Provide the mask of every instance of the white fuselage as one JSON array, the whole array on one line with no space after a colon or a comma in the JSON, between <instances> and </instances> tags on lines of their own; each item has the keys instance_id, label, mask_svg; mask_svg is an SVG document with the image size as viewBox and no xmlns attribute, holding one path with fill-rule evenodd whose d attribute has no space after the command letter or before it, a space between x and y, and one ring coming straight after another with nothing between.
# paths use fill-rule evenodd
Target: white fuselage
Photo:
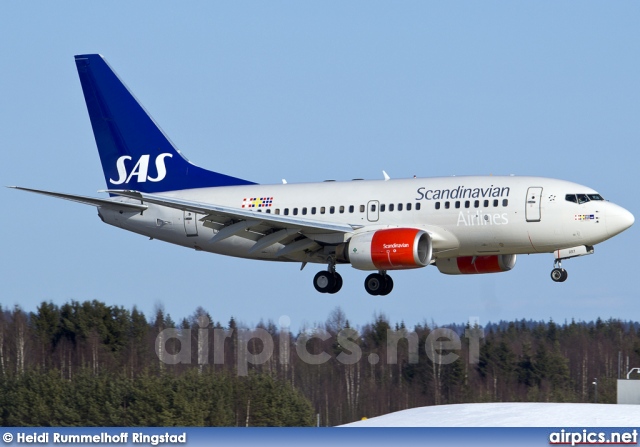
<instances>
[{"instance_id":1,"label":"white fuselage","mask_svg":"<svg viewBox=\"0 0 640 447\"><path fill-rule=\"evenodd\" d=\"M83 54L74 57L110 198L106 199L20 187L13 188L95 206L104 222L145 236L198 250L236 257L260 260L326 264L326 268L314 275L313 284L317 292L335 294L341 289L344 281L336 269L336 264L348 264L361 271L375 271L366 277L364 285L368 294L386 296L393 290L393 281L388 271L421 268L433 264L443 273L452 275L506 272L514 267L517 254L554 253L553 282L565 282L568 273L561 265L562 260L594 253L594 245L610 238L634 224L634 216L623 208L605 201L591 188L565 181L538 177L472 176L390 180L385 173L385 180L264 185L202 168L188 161L173 145L100 54Z\"/></svg>"},{"instance_id":2,"label":"white fuselage","mask_svg":"<svg viewBox=\"0 0 640 447\"><path fill-rule=\"evenodd\" d=\"M493 176L460 176L437 178L420 178L380 181L362 180L298 184L258 185L205 188L166 192L165 196L252 210L256 212L284 215L315 221L349 224L356 227L353 233L342 235L313 235L318 242L335 245L360 232L399 227L424 229L434 240L434 258L502 254L548 253L561 249L578 246L591 246L610 238L627 228L633 221L633 216L620 206L597 198L597 192L590 188L567 181L537 177ZM143 212L119 212L100 207L100 215L106 223L160 240L213 253L261 260L325 262L324 256L309 257L299 253L283 258L275 255L285 242L277 243L255 253L248 253L262 234L248 232L211 243L211 239L218 231L216 227L200 220L203 216L153 204ZM574 194L596 197L583 203L567 200L565 196ZM133 203L132 199L113 198Z\"/></svg>"}]
</instances>

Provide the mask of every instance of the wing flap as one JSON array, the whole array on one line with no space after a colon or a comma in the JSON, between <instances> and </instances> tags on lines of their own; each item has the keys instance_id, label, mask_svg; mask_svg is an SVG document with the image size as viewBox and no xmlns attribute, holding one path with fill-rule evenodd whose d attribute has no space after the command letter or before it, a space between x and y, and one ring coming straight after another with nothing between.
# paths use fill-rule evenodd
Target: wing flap
<instances>
[{"instance_id":1,"label":"wing flap","mask_svg":"<svg viewBox=\"0 0 640 447\"><path fill-rule=\"evenodd\" d=\"M249 254L252 254L285 240L288 237L294 234L298 231L295 229L282 229L274 232L270 234L266 235L259 239L255 245L249 250Z\"/></svg>"}]
</instances>

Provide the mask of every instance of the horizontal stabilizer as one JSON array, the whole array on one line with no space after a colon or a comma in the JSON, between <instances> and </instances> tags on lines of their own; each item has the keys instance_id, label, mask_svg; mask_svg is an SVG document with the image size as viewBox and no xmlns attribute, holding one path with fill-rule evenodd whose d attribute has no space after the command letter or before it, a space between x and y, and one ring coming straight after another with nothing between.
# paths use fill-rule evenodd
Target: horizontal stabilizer
<instances>
[{"instance_id":1,"label":"horizontal stabilizer","mask_svg":"<svg viewBox=\"0 0 640 447\"><path fill-rule=\"evenodd\" d=\"M147 209L148 205L127 203L108 199L102 199L70 194L60 193L50 191L27 188L15 186L9 186L9 188L30 192L46 195L71 201L98 207L107 207L121 210L124 209L135 211L143 211Z\"/></svg>"}]
</instances>

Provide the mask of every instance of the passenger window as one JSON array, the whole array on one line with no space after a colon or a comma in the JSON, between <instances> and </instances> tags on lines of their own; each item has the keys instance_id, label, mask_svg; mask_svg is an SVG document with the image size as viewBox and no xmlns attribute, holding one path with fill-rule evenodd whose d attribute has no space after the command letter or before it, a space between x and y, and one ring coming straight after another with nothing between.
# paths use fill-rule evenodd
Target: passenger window
<instances>
[{"instance_id":1,"label":"passenger window","mask_svg":"<svg viewBox=\"0 0 640 447\"><path fill-rule=\"evenodd\" d=\"M456 201L455 204L455 208L458 209L460 208L461 203L460 201Z\"/></svg>"},{"instance_id":2,"label":"passenger window","mask_svg":"<svg viewBox=\"0 0 640 447\"><path fill-rule=\"evenodd\" d=\"M360 212L363 213L365 212L365 205L360 205Z\"/></svg>"},{"instance_id":3,"label":"passenger window","mask_svg":"<svg viewBox=\"0 0 640 447\"><path fill-rule=\"evenodd\" d=\"M435 205L435 209L438 210L440 209L440 202L436 202Z\"/></svg>"},{"instance_id":4,"label":"passenger window","mask_svg":"<svg viewBox=\"0 0 640 447\"><path fill-rule=\"evenodd\" d=\"M302 215L306 215L307 213L307 208L305 207L303 208L302 209Z\"/></svg>"},{"instance_id":5,"label":"passenger window","mask_svg":"<svg viewBox=\"0 0 640 447\"><path fill-rule=\"evenodd\" d=\"M466 201L465 202L465 208L470 208L470 201L468 200Z\"/></svg>"},{"instance_id":6,"label":"passenger window","mask_svg":"<svg viewBox=\"0 0 640 447\"><path fill-rule=\"evenodd\" d=\"M339 209L339 213L342 213L340 214L344 213L345 208L343 207L345 206L340 206Z\"/></svg>"},{"instance_id":7,"label":"passenger window","mask_svg":"<svg viewBox=\"0 0 640 447\"><path fill-rule=\"evenodd\" d=\"M355 209L353 205L350 205L349 208L349 213L354 213L354 209Z\"/></svg>"},{"instance_id":8,"label":"passenger window","mask_svg":"<svg viewBox=\"0 0 640 447\"><path fill-rule=\"evenodd\" d=\"M284 210L284 215L288 215L289 214L289 210L290 209L286 208Z\"/></svg>"},{"instance_id":9,"label":"passenger window","mask_svg":"<svg viewBox=\"0 0 640 447\"><path fill-rule=\"evenodd\" d=\"M418 202L417 201L415 209L418 210L422 209L421 208L421 204Z\"/></svg>"},{"instance_id":10,"label":"passenger window","mask_svg":"<svg viewBox=\"0 0 640 447\"><path fill-rule=\"evenodd\" d=\"M386 210L386 206L385 204L381 204L380 207L380 212L384 212Z\"/></svg>"},{"instance_id":11,"label":"passenger window","mask_svg":"<svg viewBox=\"0 0 640 447\"><path fill-rule=\"evenodd\" d=\"M480 205L480 201L479 200L475 200L474 202L474 206L475 208L479 208Z\"/></svg>"},{"instance_id":12,"label":"passenger window","mask_svg":"<svg viewBox=\"0 0 640 447\"><path fill-rule=\"evenodd\" d=\"M503 207L507 207L508 205L508 199L503 199L502 204Z\"/></svg>"},{"instance_id":13,"label":"passenger window","mask_svg":"<svg viewBox=\"0 0 640 447\"><path fill-rule=\"evenodd\" d=\"M498 199L494 199L493 203L493 207L498 207L499 205L499 201Z\"/></svg>"},{"instance_id":14,"label":"passenger window","mask_svg":"<svg viewBox=\"0 0 640 447\"><path fill-rule=\"evenodd\" d=\"M450 203L451 202L447 201L445 203L445 209L449 209L450 207Z\"/></svg>"},{"instance_id":15,"label":"passenger window","mask_svg":"<svg viewBox=\"0 0 640 447\"><path fill-rule=\"evenodd\" d=\"M320 210L320 214L325 214L325 207L321 207Z\"/></svg>"},{"instance_id":16,"label":"passenger window","mask_svg":"<svg viewBox=\"0 0 640 447\"><path fill-rule=\"evenodd\" d=\"M315 215L317 210L316 211L316 207L312 207L311 210L311 214Z\"/></svg>"},{"instance_id":17,"label":"passenger window","mask_svg":"<svg viewBox=\"0 0 640 447\"><path fill-rule=\"evenodd\" d=\"M489 200L484 200L484 207L487 208L489 207Z\"/></svg>"},{"instance_id":18,"label":"passenger window","mask_svg":"<svg viewBox=\"0 0 640 447\"><path fill-rule=\"evenodd\" d=\"M293 215L298 215L298 208L294 208L293 211Z\"/></svg>"},{"instance_id":19,"label":"passenger window","mask_svg":"<svg viewBox=\"0 0 640 447\"><path fill-rule=\"evenodd\" d=\"M407 203L406 205L406 209L407 211L411 211L412 209L412 205L411 203Z\"/></svg>"},{"instance_id":20,"label":"passenger window","mask_svg":"<svg viewBox=\"0 0 640 447\"><path fill-rule=\"evenodd\" d=\"M271 209L266 209L266 213L270 214L271 213Z\"/></svg>"},{"instance_id":21,"label":"passenger window","mask_svg":"<svg viewBox=\"0 0 640 447\"><path fill-rule=\"evenodd\" d=\"M401 203L400 202L397 206L398 211L402 211L403 209L403 204Z\"/></svg>"},{"instance_id":22,"label":"passenger window","mask_svg":"<svg viewBox=\"0 0 640 447\"><path fill-rule=\"evenodd\" d=\"M280 209L275 209L275 214L278 215L280 214Z\"/></svg>"},{"instance_id":23,"label":"passenger window","mask_svg":"<svg viewBox=\"0 0 640 447\"><path fill-rule=\"evenodd\" d=\"M394 204L389 204L389 212L393 212L394 210Z\"/></svg>"},{"instance_id":24,"label":"passenger window","mask_svg":"<svg viewBox=\"0 0 640 447\"><path fill-rule=\"evenodd\" d=\"M335 212L335 206L331 206L329 210L330 214L334 214Z\"/></svg>"}]
</instances>

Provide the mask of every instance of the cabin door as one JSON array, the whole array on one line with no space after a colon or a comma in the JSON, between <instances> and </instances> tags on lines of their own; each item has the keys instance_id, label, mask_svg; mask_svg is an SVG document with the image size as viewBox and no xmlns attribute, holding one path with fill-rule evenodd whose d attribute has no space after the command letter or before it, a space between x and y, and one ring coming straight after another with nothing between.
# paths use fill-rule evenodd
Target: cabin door
<instances>
[{"instance_id":1,"label":"cabin door","mask_svg":"<svg viewBox=\"0 0 640 447\"><path fill-rule=\"evenodd\" d=\"M527 222L539 222L541 219L541 198L543 187L529 187L527 192L525 213Z\"/></svg>"}]
</instances>

